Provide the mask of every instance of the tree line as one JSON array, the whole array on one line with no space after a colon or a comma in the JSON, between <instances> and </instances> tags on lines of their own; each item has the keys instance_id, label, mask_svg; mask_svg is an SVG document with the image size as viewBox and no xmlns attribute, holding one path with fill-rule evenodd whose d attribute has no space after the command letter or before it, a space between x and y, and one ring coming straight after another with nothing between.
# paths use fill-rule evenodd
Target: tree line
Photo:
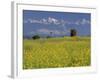
<instances>
[{"instance_id":1,"label":"tree line","mask_svg":"<svg viewBox=\"0 0 100 80\"><path fill-rule=\"evenodd\" d=\"M70 37L73 37L77 35L77 31L75 29L71 29L70 32ZM36 40L34 39L40 39L40 37L37 33L37 35L32 36L32 39ZM50 32L50 35L46 36L46 38L52 38L52 36L53 32Z\"/></svg>"}]
</instances>

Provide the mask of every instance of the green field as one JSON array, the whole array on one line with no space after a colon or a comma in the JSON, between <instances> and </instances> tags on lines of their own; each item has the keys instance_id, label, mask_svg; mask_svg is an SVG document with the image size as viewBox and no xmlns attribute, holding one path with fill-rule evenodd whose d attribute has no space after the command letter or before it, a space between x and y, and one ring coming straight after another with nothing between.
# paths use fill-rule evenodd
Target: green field
<instances>
[{"instance_id":1,"label":"green field","mask_svg":"<svg viewBox=\"0 0 100 80\"><path fill-rule=\"evenodd\" d=\"M91 50L90 45L90 37L73 37L75 38L69 37L64 37L60 38L56 38L40 39L35 40L29 39L24 39L23 44L23 69L28 69L45 68L49 68L66 67L72 67L85 66L89 66L91 63L91 56L90 52L91 54L90 48Z\"/></svg>"}]
</instances>

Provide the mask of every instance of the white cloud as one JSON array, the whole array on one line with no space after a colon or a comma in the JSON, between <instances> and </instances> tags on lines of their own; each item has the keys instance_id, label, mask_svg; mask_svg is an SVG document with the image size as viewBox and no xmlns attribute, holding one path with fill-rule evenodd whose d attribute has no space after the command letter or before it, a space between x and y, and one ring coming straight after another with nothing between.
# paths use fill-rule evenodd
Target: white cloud
<instances>
[{"instance_id":1,"label":"white cloud","mask_svg":"<svg viewBox=\"0 0 100 80\"><path fill-rule=\"evenodd\" d=\"M52 23L56 25L60 24L60 23L57 19L49 17L48 19L48 23Z\"/></svg>"},{"instance_id":2,"label":"white cloud","mask_svg":"<svg viewBox=\"0 0 100 80\"><path fill-rule=\"evenodd\" d=\"M28 34L35 34L35 32L33 31Z\"/></svg>"},{"instance_id":3,"label":"white cloud","mask_svg":"<svg viewBox=\"0 0 100 80\"><path fill-rule=\"evenodd\" d=\"M49 18L38 19L40 20L36 19L32 19L24 20L24 23L29 23L27 22L34 24L34 23L41 24L46 24L44 25L52 24L56 25L65 26L66 24L71 25L69 24L81 25L90 24L90 21L84 18L80 20L74 21L70 21L61 19L57 19L52 17L47 17Z\"/></svg>"},{"instance_id":4,"label":"white cloud","mask_svg":"<svg viewBox=\"0 0 100 80\"><path fill-rule=\"evenodd\" d=\"M48 24L48 21L44 18L40 21L44 24Z\"/></svg>"},{"instance_id":5,"label":"white cloud","mask_svg":"<svg viewBox=\"0 0 100 80\"><path fill-rule=\"evenodd\" d=\"M61 34L61 31L55 30L54 29L53 33L59 35Z\"/></svg>"},{"instance_id":6,"label":"white cloud","mask_svg":"<svg viewBox=\"0 0 100 80\"><path fill-rule=\"evenodd\" d=\"M57 30L51 30L47 29L43 28L45 29L38 29L37 32L45 34L50 34L51 31L52 33L57 35L61 34L61 31Z\"/></svg>"},{"instance_id":7,"label":"white cloud","mask_svg":"<svg viewBox=\"0 0 100 80\"><path fill-rule=\"evenodd\" d=\"M77 21L73 23L77 24L75 25L80 25L80 21Z\"/></svg>"},{"instance_id":8,"label":"white cloud","mask_svg":"<svg viewBox=\"0 0 100 80\"><path fill-rule=\"evenodd\" d=\"M27 20L31 23L37 23L42 24L42 21L40 20L33 19L29 19Z\"/></svg>"},{"instance_id":9,"label":"white cloud","mask_svg":"<svg viewBox=\"0 0 100 80\"><path fill-rule=\"evenodd\" d=\"M81 24L84 24L82 25L86 24L90 24L90 21L85 19L82 19Z\"/></svg>"},{"instance_id":10,"label":"white cloud","mask_svg":"<svg viewBox=\"0 0 100 80\"><path fill-rule=\"evenodd\" d=\"M47 34L51 33L50 32L50 30L46 29L38 29L37 32Z\"/></svg>"},{"instance_id":11,"label":"white cloud","mask_svg":"<svg viewBox=\"0 0 100 80\"><path fill-rule=\"evenodd\" d=\"M54 18L49 17L46 19L44 18L39 20L33 19L29 19L27 20L31 23L35 23L46 24L52 24L56 25L60 24L60 20L59 22L58 20Z\"/></svg>"}]
</instances>

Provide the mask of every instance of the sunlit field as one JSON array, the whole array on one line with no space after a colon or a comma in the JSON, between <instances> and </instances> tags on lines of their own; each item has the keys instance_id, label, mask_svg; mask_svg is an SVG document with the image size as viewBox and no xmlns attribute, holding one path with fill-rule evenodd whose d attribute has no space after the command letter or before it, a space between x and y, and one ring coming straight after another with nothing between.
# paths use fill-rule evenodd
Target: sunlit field
<instances>
[{"instance_id":1,"label":"sunlit field","mask_svg":"<svg viewBox=\"0 0 100 80\"><path fill-rule=\"evenodd\" d=\"M23 69L30 69L47 68L51 68L68 67L76 67L85 66L89 66L91 62L91 56L90 52L91 54L90 48L91 50L90 45L90 37L59 37L61 38L56 38L40 39L35 39L37 40L29 39L24 39L23 42Z\"/></svg>"}]
</instances>

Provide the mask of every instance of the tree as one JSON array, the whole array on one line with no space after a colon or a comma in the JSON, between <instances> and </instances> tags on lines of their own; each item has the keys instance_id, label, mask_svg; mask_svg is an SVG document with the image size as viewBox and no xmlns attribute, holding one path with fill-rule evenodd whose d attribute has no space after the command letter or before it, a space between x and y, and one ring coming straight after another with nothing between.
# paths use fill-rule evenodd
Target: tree
<instances>
[{"instance_id":1,"label":"tree","mask_svg":"<svg viewBox=\"0 0 100 80\"><path fill-rule=\"evenodd\" d=\"M51 36L47 36L46 38L51 38Z\"/></svg>"},{"instance_id":2,"label":"tree","mask_svg":"<svg viewBox=\"0 0 100 80\"><path fill-rule=\"evenodd\" d=\"M39 35L35 35L31 38L35 40L36 39L40 39L40 36Z\"/></svg>"},{"instance_id":3,"label":"tree","mask_svg":"<svg viewBox=\"0 0 100 80\"><path fill-rule=\"evenodd\" d=\"M70 36L73 37L77 35L77 31L75 29L71 29L70 32Z\"/></svg>"}]
</instances>

